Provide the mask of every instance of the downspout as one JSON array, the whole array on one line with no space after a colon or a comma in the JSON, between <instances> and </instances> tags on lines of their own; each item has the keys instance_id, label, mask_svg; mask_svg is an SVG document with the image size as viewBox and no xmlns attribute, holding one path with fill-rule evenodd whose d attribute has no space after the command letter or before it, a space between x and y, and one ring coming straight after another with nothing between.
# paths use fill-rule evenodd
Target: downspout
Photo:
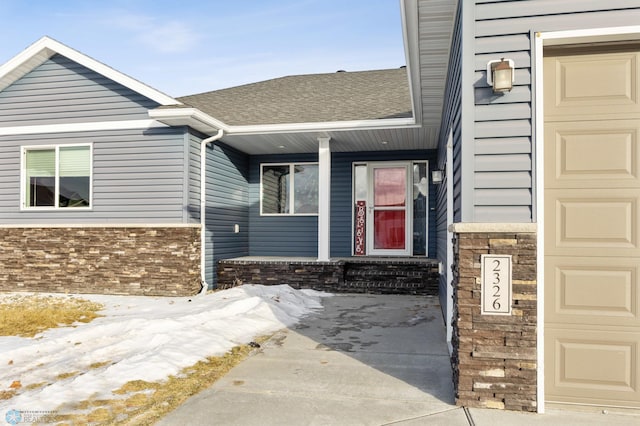
<instances>
[{"instance_id":1,"label":"downspout","mask_svg":"<svg viewBox=\"0 0 640 426\"><path fill-rule=\"evenodd\" d=\"M224 129L219 129L216 135L212 136L201 141L200 160L200 185L201 189L200 196L200 213L201 235L200 239L201 247L201 260L200 264L201 272L201 281L202 287L199 294L205 294L209 286L206 280L206 249L205 245L206 241L206 148L208 144L217 141L224 135Z\"/></svg>"}]
</instances>

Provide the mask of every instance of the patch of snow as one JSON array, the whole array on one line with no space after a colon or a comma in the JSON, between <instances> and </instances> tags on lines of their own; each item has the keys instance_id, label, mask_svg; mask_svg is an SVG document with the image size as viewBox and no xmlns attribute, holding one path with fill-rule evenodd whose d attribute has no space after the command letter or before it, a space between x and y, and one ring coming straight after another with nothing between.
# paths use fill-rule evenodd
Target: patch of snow
<instances>
[{"instance_id":1,"label":"patch of snow","mask_svg":"<svg viewBox=\"0 0 640 426\"><path fill-rule=\"evenodd\" d=\"M112 392L131 380L160 381L209 356L222 355L236 345L248 343L258 336L268 334L297 323L302 317L322 308L321 299L329 294L310 290L295 290L287 285L272 286L244 285L227 290L190 297L177 298L136 296L77 295L82 298L103 304L106 308L99 313L103 316L89 323L48 330L32 338L0 337L0 390L8 390L11 384L18 380L24 386L45 382L50 384L37 389L23 390L10 400L0 401L0 415L11 409L24 410L57 411L62 414L64 405L92 398L101 399L114 399ZM59 375L74 372L80 373L67 379L58 379ZM89 365L105 362L104 366L91 369ZM0 295L0 299L12 294Z\"/></svg>"}]
</instances>

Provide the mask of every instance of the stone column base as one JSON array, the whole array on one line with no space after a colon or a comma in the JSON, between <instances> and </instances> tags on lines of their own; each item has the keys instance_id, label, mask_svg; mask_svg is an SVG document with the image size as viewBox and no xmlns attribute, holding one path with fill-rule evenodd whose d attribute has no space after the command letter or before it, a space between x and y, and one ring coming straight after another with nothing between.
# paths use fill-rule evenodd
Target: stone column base
<instances>
[{"instance_id":1,"label":"stone column base","mask_svg":"<svg viewBox=\"0 0 640 426\"><path fill-rule=\"evenodd\" d=\"M454 224L454 264L453 268L454 302L452 343L453 349L452 361L456 404L463 406L491 408L537 412L537 314L536 239L535 224ZM481 254L495 254L512 255L512 314L508 316L481 315Z\"/></svg>"}]
</instances>

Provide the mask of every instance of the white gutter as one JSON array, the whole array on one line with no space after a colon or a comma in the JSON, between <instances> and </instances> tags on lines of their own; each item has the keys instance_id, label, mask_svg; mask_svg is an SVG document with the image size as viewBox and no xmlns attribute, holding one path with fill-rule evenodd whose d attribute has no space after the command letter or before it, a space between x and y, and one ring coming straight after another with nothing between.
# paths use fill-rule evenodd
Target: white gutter
<instances>
[{"instance_id":1,"label":"white gutter","mask_svg":"<svg viewBox=\"0 0 640 426\"><path fill-rule=\"evenodd\" d=\"M208 284L206 281L206 249L205 245L206 241L206 148L209 143L217 141L224 135L224 129L219 129L215 135L201 141L200 160L201 164L200 165L200 185L201 189L200 198L200 213L201 235L201 260L200 264L201 270L201 277L202 287L199 294L205 294L208 288Z\"/></svg>"}]
</instances>

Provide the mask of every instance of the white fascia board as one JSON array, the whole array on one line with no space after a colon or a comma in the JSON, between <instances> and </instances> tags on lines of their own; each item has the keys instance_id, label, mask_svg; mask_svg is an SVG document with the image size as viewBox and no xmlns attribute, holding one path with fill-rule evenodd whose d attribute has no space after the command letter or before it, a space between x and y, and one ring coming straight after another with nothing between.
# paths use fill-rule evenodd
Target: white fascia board
<instances>
[{"instance_id":1,"label":"white fascia board","mask_svg":"<svg viewBox=\"0 0 640 426\"><path fill-rule=\"evenodd\" d=\"M57 53L98 73L162 105L178 105L182 104L175 99L94 59L55 40L45 36L40 39L0 67L0 90L5 88L44 62Z\"/></svg>"},{"instance_id":2,"label":"white fascia board","mask_svg":"<svg viewBox=\"0 0 640 426\"><path fill-rule=\"evenodd\" d=\"M381 119L361 120L300 123L271 124L263 125L233 126L229 126L228 134L237 135L268 134L287 133L299 133L325 131L340 131L363 130L389 129L394 128L417 128L421 126L415 122L415 118L398 118L394 119Z\"/></svg>"},{"instance_id":3,"label":"white fascia board","mask_svg":"<svg viewBox=\"0 0 640 426\"><path fill-rule=\"evenodd\" d=\"M156 120L150 119L144 120L109 121L97 122L75 123L51 124L26 126L0 127L0 136L26 135L29 134L46 134L75 132L92 131L117 130L148 129L147 128L167 127L167 125Z\"/></svg>"},{"instance_id":4,"label":"white fascia board","mask_svg":"<svg viewBox=\"0 0 640 426\"><path fill-rule=\"evenodd\" d=\"M149 117L173 126L186 125L203 132L208 133L223 129L227 135L247 135L293 133L330 131L368 130L413 127L419 127L413 118L376 119L372 120L335 121L327 122L271 124L259 125L235 126L228 125L206 114L195 108L163 108L149 111Z\"/></svg>"}]
</instances>

